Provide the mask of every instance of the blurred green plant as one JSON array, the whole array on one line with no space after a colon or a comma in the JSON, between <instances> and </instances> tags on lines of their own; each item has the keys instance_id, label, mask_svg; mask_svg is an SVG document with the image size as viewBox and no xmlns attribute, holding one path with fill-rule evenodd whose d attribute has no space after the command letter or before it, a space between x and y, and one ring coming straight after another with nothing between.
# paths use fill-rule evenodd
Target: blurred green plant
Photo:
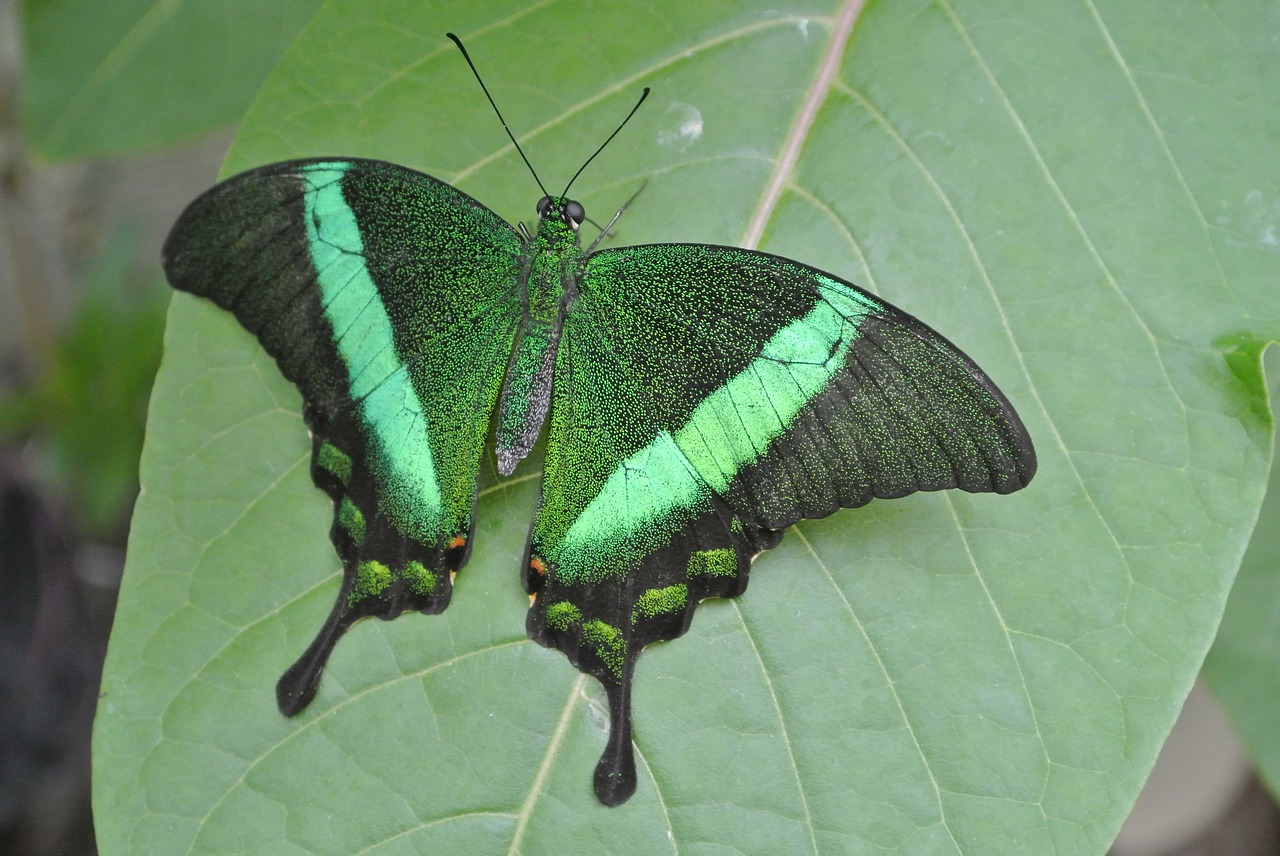
<instances>
[{"instance_id":1,"label":"blurred green plant","mask_svg":"<svg viewBox=\"0 0 1280 856\"><path fill-rule=\"evenodd\" d=\"M43 475L52 482L56 494L70 507L80 531L94 539L122 541L138 488L137 466L142 447L148 398L160 359L168 291L153 269L139 278L134 268L135 241L125 234L108 241L101 256L77 289L77 302L69 321L35 363L43 368L28 386L0 395L0 443L32 442L40 446Z\"/></svg>"},{"instance_id":2,"label":"blurred green plant","mask_svg":"<svg viewBox=\"0 0 1280 856\"><path fill-rule=\"evenodd\" d=\"M1280 718L1280 468L1273 465L1266 497L1232 592L1215 643L1204 663L1204 673L1213 692L1228 711L1251 756L1257 770L1273 794L1280 795L1280 737L1276 719ZM1272 411L1280 404L1280 352L1273 348L1266 354Z\"/></svg>"}]
</instances>

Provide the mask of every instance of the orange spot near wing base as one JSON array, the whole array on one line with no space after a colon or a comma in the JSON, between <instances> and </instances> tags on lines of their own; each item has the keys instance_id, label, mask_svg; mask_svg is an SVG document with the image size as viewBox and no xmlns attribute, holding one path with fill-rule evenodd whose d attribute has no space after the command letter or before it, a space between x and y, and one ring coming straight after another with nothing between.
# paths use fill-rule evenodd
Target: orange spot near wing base
<instances>
[{"instance_id":1,"label":"orange spot near wing base","mask_svg":"<svg viewBox=\"0 0 1280 856\"><path fill-rule=\"evenodd\" d=\"M460 548L466 544L466 538L461 535L457 535L449 542L448 547L450 549Z\"/></svg>"},{"instance_id":2,"label":"orange spot near wing base","mask_svg":"<svg viewBox=\"0 0 1280 856\"><path fill-rule=\"evenodd\" d=\"M545 576L546 572L546 564L538 557L534 556L530 560L529 564L531 569L540 575Z\"/></svg>"}]
</instances>

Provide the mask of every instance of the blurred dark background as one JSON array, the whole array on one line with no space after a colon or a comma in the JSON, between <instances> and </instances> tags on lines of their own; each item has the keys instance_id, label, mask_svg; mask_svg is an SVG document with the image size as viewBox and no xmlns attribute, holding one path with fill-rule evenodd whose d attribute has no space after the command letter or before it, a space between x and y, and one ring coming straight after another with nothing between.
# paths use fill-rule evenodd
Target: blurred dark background
<instances>
[{"instance_id":1,"label":"blurred dark background","mask_svg":"<svg viewBox=\"0 0 1280 856\"><path fill-rule=\"evenodd\" d=\"M150 388L160 357L168 293L157 262L162 235L184 201L212 181L230 134L180 153L140 159L56 164L37 163L23 142L18 104L23 70L17 2L0 0L0 856L80 856L95 853L90 808L90 736L100 672L123 564Z\"/></svg>"}]
</instances>

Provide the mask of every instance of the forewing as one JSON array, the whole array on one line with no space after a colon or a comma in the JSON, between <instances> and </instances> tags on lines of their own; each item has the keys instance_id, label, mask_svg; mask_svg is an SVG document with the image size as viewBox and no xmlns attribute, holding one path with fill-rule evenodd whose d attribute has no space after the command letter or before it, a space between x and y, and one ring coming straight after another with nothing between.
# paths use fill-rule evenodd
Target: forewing
<instances>
[{"instance_id":1,"label":"forewing","mask_svg":"<svg viewBox=\"0 0 1280 856\"><path fill-rule=\"evenodd\" d=\"M933 329L859 288L808 266L758 252L702 245L650 245L603 251L589 258L562 333L540 509L530 539L524 582L536 599L529 618L530 634L601 680L610 694L613 722L609 745L596 771L596 791L607 804L625 800L635 788L629 717L630 684L635 658L647 644L685 633L699 599L742 593L752 555L777 544L783 528L800 519L922 490L1015 491L1035 473L1035 455L1026 431L1007 400L973 362Z\"/></svg>"},{"instance_id":2,"label":"forewing","mask_svg":"<svg viewBox=\"0 0 1280 856\"><path fill-rule=\"evenodd\" d=\"M304 415L313 437L312 479L334 499L333 540L345 574L333 612L306 654L281 678L277 694L281 709L292 714L312 700L328 653L349 624L364 616L391 618L408 609L439 613L449 602L452 574L466 561L472 533L478 463L520 312L517 288L522 240L508 224L465 194L427 175L377 160L325 159L279 163L246 172L212 188L186 208L165 243L164 264L171 285L227 308L258 339L304 396Z\"/></svg>"}]
</instances>

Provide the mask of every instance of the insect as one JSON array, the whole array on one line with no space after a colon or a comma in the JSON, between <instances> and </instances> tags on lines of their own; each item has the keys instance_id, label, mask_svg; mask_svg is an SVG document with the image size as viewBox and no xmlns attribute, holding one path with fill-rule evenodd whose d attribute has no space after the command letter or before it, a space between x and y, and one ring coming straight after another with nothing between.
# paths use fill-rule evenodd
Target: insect
<instances>
[{"instance_id":1,"label":"insect","mask_svg":"<svg viewBox=\"0 0 1280 856\"><path fill-rule=\"evenodd\" d=\"M330 157L274 163L240 174L206 191L181 214L164 246L164 267L171 284L232 312L300 389L312 442L311 477L333 500L332 541L344 570L334 609L310 646L276 685L279 708L291 716L311 703L334 643L359 618L442 612L472 546L479 463L496 410L496 457L500 473L511 474L547 424L541 497L523 559L522 581L531 598L526 629L536 642L558 649L606 688L611 733L594 774L595 794L607 806L625 802L636 789L630 706L633 669L644 646L684 634L701 599L741 595L753 556L778 544L787 525L872 501L939 489L1008 493L1026 486L1037 466L1031 439L1007 399L966 355L924 323L844 280L796 261L747 249L700 244L659 244L584 250L578 236L586 212L564 192L539 200L537 232L514 228L471 197L431 176L383 161Z\"/></svg>"}]
</instances>

